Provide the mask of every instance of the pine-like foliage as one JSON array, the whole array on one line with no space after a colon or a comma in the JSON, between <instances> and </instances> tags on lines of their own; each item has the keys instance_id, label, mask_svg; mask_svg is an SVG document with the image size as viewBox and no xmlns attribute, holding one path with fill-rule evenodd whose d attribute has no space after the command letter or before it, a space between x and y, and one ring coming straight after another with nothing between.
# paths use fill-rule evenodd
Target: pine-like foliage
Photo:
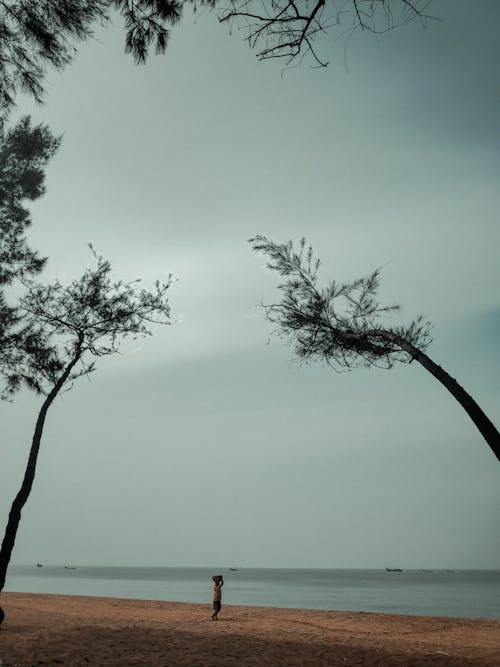
<instances>
[{"instance_id":1,"label":"pine-like foliage","mask_svg":"<svg viewBox=\"0 0 500 667\"><path fill-rule=\"evenodd\" d=\"M389 327L383 322L384 316L398 310L399 305L381 306L377 298L380 269L367 276L348 283L331 282L324 287L318 287L319 259L315 258L312 247L302 238L296 249L291 241L282 244L276 243L264 236L260 235L250 239L253 251L266 255L269 261L267 267L287 279L279 285L282 295L281 302L264 306L268 320L274 324L279 335L292 342L298 358L309 360L321 360L337 370L361 366L376 365L390 368L395 361L409 362L412 358L409 348L425 349L430 341L430 324L421 317L406 326ZM401 341L407 343L407 349L401 346Z\"/></svg>"},{"instance_id":2,"label":"pine-like foliage","mask_svg":"<svg viewBox=\"0 0 500 667\"><path fill-rule=\"evenodd\" d=\"M0 380L11 374L26 353L37 356L44 354L44 341L24 322L17 306L7 299L8 286L17 279L23 280L41 271L46 261L27 245L25 232L31 223L31 218L26 203L37 199L44 193L45 167L59 146L60 140L52 135L48 128L42 125L32 126L29 118L24 118L15 126L0 136ZM0 385L0 397L5 396Z\"/></svg>"},{"instance_id":3,"label":"pine-like foliage","mask_svg":"<svg viewBox=\"0 0 500 667\"><path fill-rule=\"evenodd\" d=\"M167 27L175 25L180 20L182 4L179 0L4 0L0 5L0 121L4 122L18 92L28 93L39 102L43 100L45 72L49 66L59 70L70 62L76 53L76 44L92 36L95 26L109 21L113 11L118 10L123 17L126 31L125 50L133 55L137 62L145 62L150 48L154 46L157 53L163 53L166 47L169 33Z\"/></svg>"},{"instance_id":4,"label":"pine-like foliage","mask_svg":"<svg viewBox=\"0 0 500 667\"><path fill-rule=\"evenodd\" d=\"M431 16L426 12L431 0L294 0L230 0L226 3L216 0L5 0L0 3L0 123L4 122L18 92L26 92L41 103L44 92L44 76L48 67L60 69L73 60L79 42L92 36L96 26L108 22L115 11L122 15L125 28L125 51L133 55L136 62L144 64L151 49L158 54L165 52L169 37L169 29L180 21L184 4L189 4L195 9L200 6L218 9L219 21L247 30L246 38L252 49L256 47L258 59L282 59L286 64L309 55L316 66L327 66L328 52L332 42L326 38L327 33L334 31L349 38L353 31L359 30L379 34L414 20L426 25ZM325 56L319 46L321 38L326 45Z\"/></svg>"},{"instance_id":5,"label":"pine-like foliage","mask_svg":"<svg viewBox=\"0 0 500 667\"><path fill-rule=\"evenodd\" d=\"M44 194L45 168L60 144L60 139L53 136L48 127L41 125L33 127L29 118L25 117L0 137L0 286L8 284L16 277L39 272L46 261L28 247L25 236L25 231L31 224L30 212L24 204L28 201L34 201Z\"/></svg>"},{"instance_id":6,"label":"pine-like foliage","mask_svg":"<svg viewBox=\"0 0 500 667\"><path fill-rule=\"evenodd\" d=\"M431 340L429 322L420 317L405 326L388 327L383 319L400 306L381 306L377 297L380 270L376 270L368 276L346 283L331 282L321 289L317 280L320 261L314 257L312 247L302 238L296 250L291 242L280 244L260 235L249 240L254 251L265 255L268 259L267 266L285 279L279 286L282 293L281 302L263 305L267 318L275 327L278 334L294 345L297 356L302 359L322 361L337 371L362 366L379 366L390 369L395 361L410 362L415 360L443 385L466 412L489 446L496 458L500 461L500 432L474 399L456 380L424 352Z\"/></svg>"},{"instance_id":7,"label":"pine-like foliage","mask_svg":"<svg viewBox=\"0 0 500 667\"><path fill-rule=\"evenodd\" d=\"M166 26L175 26L179 21L182 15L183 0L114 0L113 4L119 9L124 19L126 32L125 52L132 54L137 64L145 63L150 49L154 47L156 54L163 54L167 46L170 33Z\"/></svg>"},{"instance_id":8,"label":"pine-like foliage","mask_svg":"<svg viewBox=\"0 0 500 667\"><path fill-rule=\"evenodd\" d=\"M3 588L19 525L23 508L29 498L35 477L38 456L46 417L49 409L58 394L74 382L76 378L94 371L93 359L116 353L123 338L150 335L152 324L170 324L170 309L167 296L170 280L163 284L157 281L152 291L140 288L137 283L112 280L110 263L94 254L97 266L86 270L80 278L65 286L59 280L47 285L25 281L26 292L20 300L19 311L22 315L22 324L31 335L32 347L27 344L21 349L15 366L7 376L7 392L12 392L24 385L45 396L37 418L23 481L12 503L0 551L0 593Z\"/></svg>"},{"instance_id":9,"label":"pine-like foliage","mask_svg":"<svg viewBox=\"0 0 500 667\"><path fill-rule=\"evenodd\" d=\"M43 93L43 80L45 69L48 64L58 69L70 62L74 54L74 42L89 37L92 33L92 24L99 19L104 19L105 3L99 0L8 0L0 3L0 107L7 112L13 104L15 95L18 91L26 92L32 95L37 101L41 101Z\"/></svg>"},{"instance_id":10,"label":"pine-like foliage","mask_svg":"<svg viewBox=\"0 0 500 667\"><path fill-rule=\"evenodd\" d=\"M127 282L112 279L110 263L95 254L96 267L86 269L82 276L68 285L62 284L58 279L48 285L30 280L25 282L26 292L19 302L18 308L24 332L24 343L10 372L5 372L6 385L5 392L8 396L24 385L38 393L47 395L57 386L66 369L71 365L71 370L64 379L63 384L72 383L76 378L89 373L95 369L95 358L116 353L122 340L128 337L150 336L152 324L170 324L170 308L167 296L167 291L171 283L170 279L165 283L156 282L152 291L139 287L139 281Z\"/></svg>"}]
</instances>

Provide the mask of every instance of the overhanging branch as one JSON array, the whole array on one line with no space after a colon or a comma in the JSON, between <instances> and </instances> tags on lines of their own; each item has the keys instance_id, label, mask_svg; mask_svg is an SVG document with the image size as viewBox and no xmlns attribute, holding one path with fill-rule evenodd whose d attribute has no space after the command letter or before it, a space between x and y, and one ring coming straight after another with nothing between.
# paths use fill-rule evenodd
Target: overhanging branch
<instances>
[{"instance_id":1,"label":"overhanging branch","mask_svg":"<svg viewBox=\"0 0 500 667\"><path fill-rule=\"evenodd\" d=\"M320 54L317 39L320 34L325 34L335 26L341 26L350 33L359 29L376 34L381 34L416 19L426 25L427 21L434 18L426 12L431 0L318 0L312 3L307 0L231 0L230 7L221 11L218 21L232 24L245 25L247 32L246 39L252 48L262 45L256 56L261 60L283 58L289 64L297 58L309 54L318 66L324 67L328 66L328 60Z\"/></svg>"}]
</instances>

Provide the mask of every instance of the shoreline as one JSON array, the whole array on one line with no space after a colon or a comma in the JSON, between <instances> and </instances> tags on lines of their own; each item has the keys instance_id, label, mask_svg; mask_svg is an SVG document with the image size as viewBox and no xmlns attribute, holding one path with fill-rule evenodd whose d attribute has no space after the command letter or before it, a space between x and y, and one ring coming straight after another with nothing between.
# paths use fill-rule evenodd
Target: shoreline
<instances>
[{"instance_id":1,"label":"shoreline","mask_svg":"<svg viewBox=\"0 0 500 667\"><path fill-rule=\"evenodd\" d=\"M0 633L0 654L4 667L26 667L61 664L76 667L87 665L122 667L127 666L232 667L248 665L288 665L295 667L346 665L387 666L449 665L495 667L500 653L500 620L385 614L367 612L323 611L284 608L223 605L218 622L210 622L211 604L205 604L64 595L7 592L1 594L1 604L7 614Z\"/></svg>"},{"instance_id":2,"label":"shoreline","mask_svg":"<svg viewBox=\"0 0 500 667\"><path fill-rule=\"evenodd\" d=\"M327 609L307 607L299 607L262 604L231 603L223 606L235 608L258 610L271 609L277 611L314 612L321 613L350 614L362 614L376 616L404 617L415 618L447 619L469 621L491 621L500 623L500 616L465 616L446 614L437 615L418 613L407 613L396 611L392 612L352 609ZM159 603L209 608L211 604L210 600L205 602L193 601L170 600L158 598L137 597L137 598L122 596L118 597L113 595L101 594L97 595L93 594L86 595L75 593L57 593L5 590L0 595L0 606L2 606L1 598L9 595L16 596L64 598L70 598L88 600L103 600L122 601L154 604Z\"/></svg>"}]
</instances>

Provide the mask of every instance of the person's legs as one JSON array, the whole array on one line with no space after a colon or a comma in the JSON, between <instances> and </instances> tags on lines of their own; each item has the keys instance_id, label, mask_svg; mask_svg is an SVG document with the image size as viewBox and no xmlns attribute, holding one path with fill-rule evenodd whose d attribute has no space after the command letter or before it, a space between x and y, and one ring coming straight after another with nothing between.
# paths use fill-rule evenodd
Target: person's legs
<instances>
[{"instance_id":1,"label":"person's legs","mask_svg":"<svg viewBox=\"0 0 500 667\"><path fill-rule=\"evenodd\" d=\"M214 612L211 617L213 619L211 620L218 621L217 616L221 608L221 602L219 601L214 601L213 604Z\"/></svg>"}]
</instances>

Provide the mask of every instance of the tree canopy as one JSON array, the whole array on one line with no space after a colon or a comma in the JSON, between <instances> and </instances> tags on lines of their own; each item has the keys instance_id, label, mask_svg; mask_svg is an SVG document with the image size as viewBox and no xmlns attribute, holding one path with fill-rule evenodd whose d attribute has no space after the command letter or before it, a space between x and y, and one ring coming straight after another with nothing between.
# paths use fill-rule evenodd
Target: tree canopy
<instances>
[{"instance_id":1,"label":"tree canopy","mask_svg":"<svg viewBox=\"0 0 500 667\"><path fill-rule=\"evenodd\" d=\"M85 270L82 276L67 285L58 280L45 284L34 279L46 261L28 246L24 231L32 222L25 202L35 200L44 193L45 167L59 146L60 139L54 137L46 126L32 126L29 118L24 118L14 128L0 134L0 378L2 382L0 397L5 399L24 386L44 397L37 419L23 481L12 504L0 551L0 593L3 588L23 508L29 497L35 477L37 459L47 412L60 391L71 387L75 379L95 371L95 359L117 353L121 342L128 337L151 336L151 325L170 324L170 307L167 293L171 283L171 277L165 282L156 281L152 290L141 287L138 280L128 281L112 279L110 263L92 250L97 266ZM16 280L18 284L19 297L7 299L6 290ZM0 624L4 615L0 607Z\"/></svg>"},{"instance_id":2,"label":"tree canopy","mask_svg":"<svg viewBox=\"0 0 500 667\"><path fill-rule=\"evenodd\" d=\"M25 203L38 199L44 192L45 168L59 146L60 142L45 125L32 126L30 118L23 118L14 127L0 135L0 380L4 381L0 389L0 398L12 393L14 386L12 382L19 364L26 353L42 355L44 343L30 324L23 320L17 305L7 298L7 288L16 280L24 280L40 272L46 260L29 247L25 234L26 229L31 225L31 215Z\"/></svg>"},{"instance_id":3,"label":"tree canopy","mask_svg":"<svg viewBox=\"0 0 500 667\"><path fill-rule=\"evenodd\" d=\"M255 48L259 59L281 59L286 64L309 55L314 65L327 66L329 59L328 52L331 46L325 35L331 32L348 37L353 31L360 30L373 33L382 33L417 19L425 25L430 17L427 10L431 0L276 0L230 0L227 5L218 0L4 0L0 5L0 121L4 121L19 91L27 93L39 102L43 100L45 72L49 66L59 70L73 60L78 43L93 36L96 27L109 21L116 11L122 17L125 31L125 52L131 54L137 63L144 63L151 51L160 54L166 51L171 29L180 21L184 6L204 6L216 10L220 21L245 32L250 47ZM321 39L326 47L320 48Z\"/></svg>"},{"instance_id":4,"label":"tree canopy","mask_svg":"<svg viewBox=\"0 0 500 667\"><path fill-rule=\"evenodd\" d=\"M25 201L34 201L44 194L45 168L60 144L60 139L55 137L45 125L32 126L30 118L26 116L0 137L0 286L9 283L16 277L39 272L43 267L45 260L29 247L24 233L31 224L31 215L25 205Z\"/></svg>"},{"instance_id":5,"label":"tree canopy","mask_svg":"<svg viewBox=\"0 0 500 667\"><path fill-rule=\"evenodd\" d=\"M47 413L51 405L61 391L72 386L75 379L93 372L97 358L117 353L121 342L125 338L151 335L151 324L170 324L170 307L167 292L171 283L170 279L165 283L156 282L151 290L140 287L139 281L127 282L112 279L110 263L94 253L97 266L85 270L81 277L66 285L57 280L49 284L38 283L30 279L25 282L26 293L20 299L18 309L23 325L32 335L32 346L25 345L19 353L18 363L7 378L10 392L24 385L44 396L36 423L25 473L21 486L12 504L0 552L0 591L2 590L15 541L22 510L29 497L35 477L37 459Z\"/></svg>"},{"instance_id":6,"label":"tree canopy","mask_svg":"<svg viewBox=\"0 0 500 667\"><path fill-rule=\"evenodd\" d=\"M285 280L278 285L283 298L277 303L263 305L267 318L275 327L278 334L293 345L298 357L305 360L320 360L336 370L372 365L391 368L396 361L409 363L416 360L442 384L461 405L485 439L495 456L500 460L500 433L476 402L455 379L425 353L430 341L430 323L421 316L406 325L391 326L384 320L384 316L400 309L397 305L382 306L378 300L379 270L349 283L329 282L324 288L318 285L319 259L315 258L312 247L302 238L297 249L292 242L277 243L261 234L249 240L253 250L268 257L268 268L278 273Z\"/></svg>"},{"instance_id":7,"label":"tree canopy","mask_svg":"<svg viewBox=\"0 0 500 667\"><path fill-rule=\"evenodd\" d=\"M125 52L132 54L137 63L143 63L152 47L158 53L164 52L168 42L169 28L179 21L182 8L182 0L6 0L0 3L0 120L5 120L7 114L12 107L17 92L26 92L41 103L44 91L43 82L47 67L61 69L71 61L76 53L76 43L92 36L95 26L109 21L112 11L117 10L123 18L125 29Z\"/></svg>"},{"instance_id":8,"label":"tree canopy","mask_svg":"<svg viewBox=\"0 0 500 667\"><path fill-rule=\"evenodd\" d=\"M412 360L411 352L395 343L392 337L404 340L413 347L423 350L431 343L430 323L421 316L407 325L391 327L381 321L383 317L400 309L399 305L381 305L377 298L380 281L380 268L367 276L345 283L331 281L324 288L318 285L319 258L315 258L312 247L302 237L296 249L292 242L276 243L264 236L255 236L250 242L254 251L268 256L268 267L287 279L278 285L283 297L279 303L264 306L268 320L274 324L279 335L292 343L298 357L305 360L320 360L338 370L374 365L390 368L396 361L407 362Z\"/></svg>"},{"instance_id":9,"label":"tree canopy","mask_svg":"<svg viewBox=\"0 0 500 667\"><path fill-rule=\"evenodd\" d=\"M170 309L167 293L171 283L170 279L165 283L156 282L152 291L139 286L139 280L128 282L112 279L110 263L93 251L96 262L95 268L87 268L80 278L66 286L57 279L48 285L31 280L26 282L27 292L20 298L18 307L25 326L37 333L39 338L45 341L46 355L26 354L10 380L10 384L16 389L22 382L39 393L47 395L58 383L62 386L94 370L96 363L85 361L87 357L97 358L116 353L120 343L125 338L151 335L150 324L170 324ZM61 385L61 375L70 364L72 370Z\"/></svg>"}]
</instances>

